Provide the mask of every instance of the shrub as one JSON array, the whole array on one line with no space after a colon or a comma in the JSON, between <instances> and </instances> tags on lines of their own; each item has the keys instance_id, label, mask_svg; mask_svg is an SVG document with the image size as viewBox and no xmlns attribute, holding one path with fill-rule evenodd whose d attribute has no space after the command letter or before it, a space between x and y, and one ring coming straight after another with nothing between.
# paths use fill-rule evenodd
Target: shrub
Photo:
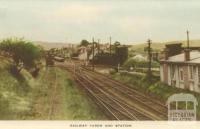
<instances>
[{"instance_id":1,"label":"shrub","mask_svg":"<svg viewBox=\"0 0 200 129\"><path fill-rule=\"evenodd\" d=\"M118 72L114 69L112 69L108 72L112 75L113 75Z\"/></svg>"},{"instance_id":2,"label":"shrub","mask_svg":"<svg viewBox=\"0 0 200 129\"><path fill-rule=\"evenodd\" d=\"M149 63L148 65L149 62L144 60L130 59L126 60L126 61L123 65L124 68L128 70L131 68L129 67L138 68L148 68ZM159 63L154 61L153 61L151 65L153 68L158 67L159 67Z\"/></svg>"},{"instance_id":3,"label":"shrub","mask_svg":"<svg viewBox=\"0 0 200 129\"><path fill-rule=\"evenodd\" d=\"M24 39L13 38L9 38L11 39L6 39L1 42L0 45L0 49L5 52L13 59L15 67L16 67L16 72L20 72L22 68L24 68L28 69L32 68L36 66L36 61L37 61L41 58L42 54L42 52L41 48L34 45L31 42L23 40Z\"/></svg>"}]
</instances>

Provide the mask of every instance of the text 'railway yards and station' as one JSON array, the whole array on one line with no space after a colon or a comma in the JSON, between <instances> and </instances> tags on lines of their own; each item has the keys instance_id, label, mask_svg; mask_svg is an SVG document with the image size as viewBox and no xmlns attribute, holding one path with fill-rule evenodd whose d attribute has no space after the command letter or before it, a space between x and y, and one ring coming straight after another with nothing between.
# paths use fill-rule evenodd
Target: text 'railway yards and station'
<instances>
[{"instance_id":1,"label":"text 'railway yards and station'","mask_svg":"<svg viewBox=\"0 0 200 129\"><path fill-rule=\"evenodd\" d=\"M77 83L84 88L84 89L88 94L91 98L106 115L110 120L167 120L167 109L166 105L165 105L142 92L137 90L132 87L128 86L99 73L95 72L92 71L81 66L82 65L78 62L70 62L72 63L62 64L61 64L56 65L63 69L67 70L72 73Z\"/></svg>"}]
</instances>

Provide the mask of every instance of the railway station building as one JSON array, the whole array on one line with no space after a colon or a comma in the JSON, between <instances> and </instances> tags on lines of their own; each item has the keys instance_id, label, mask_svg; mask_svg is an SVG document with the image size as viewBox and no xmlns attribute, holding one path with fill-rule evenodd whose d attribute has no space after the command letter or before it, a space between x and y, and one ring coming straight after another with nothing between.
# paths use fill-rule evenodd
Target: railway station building
<instances>
[{"instance_id":1,"label":"railway station building","mask_svg":"<svg viewBox=\"0 0 200 129\"><path fill-rule=\"evenodd\" d=\"M183 49L179 54L173 55L170 56L169 52L165 50L164 59L160 60L160 75L161 81L171 86L178 87L176 88L188 89L188 90L200 93L200 52L199 50Z\"/></svg>"}]
</instances>

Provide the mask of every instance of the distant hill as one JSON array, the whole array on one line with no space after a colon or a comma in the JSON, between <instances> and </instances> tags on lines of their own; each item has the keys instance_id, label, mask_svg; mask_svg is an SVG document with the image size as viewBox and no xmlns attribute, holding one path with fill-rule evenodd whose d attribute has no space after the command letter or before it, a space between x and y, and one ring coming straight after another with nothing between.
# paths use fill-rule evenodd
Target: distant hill
<instances>
[{"instance_id":1,"label":"distant hill","mask_svg":"<svg viewBox=\"0 0 200 129\"><path fill-rule=\"evenodd\" d=\"M35 41L34 44L42 46L45 50L48 50L52 48L59 48L66 47L70 47L73 45L69 43L55 42L49 42L39 41ZM74 43L73 46L76 46Z\"/></svg>"},{"instance_id":2,"label":"distant hill","mask_svg":"<svg viewBox=\"0 0 200 129\"><path fill-rule=\"evenodd\" d=\"M73 45L69 43L55 42L51 42L37 41L33 42L37 45L40 45L41 46L46 50L53 48L71 47ZM171 41L169 42L154 42L152 43L152 47L154 51L162 51L165 47L166 44L181 43L184 45L182 46L186 46L187 41ZM140 53L145 53L144 51L144 47L147 47L147 43L139 43L141 44L131 45L130 44L131 48L130 46L129 50L134 51ZM190 40L190 46L194 47L198 47L199 46L200 48L200 40ZM74 44L73 44L74 47L78 45Z\"/></svg>"},{"instance_id":3,"label":"distant hill","mask_svg":"<svg viewBox=\"0 0 200 129\"><path fill-rule=\"evenodd\" d=\"M180 43L184 44L181 46L185 47L187 43L187 41L170 41L170 42L156 43L153 42L152 45L153 50L156 51L162 51L165 47L166 44ZM132 45L130 48L130 50L140 53L144 53L144 47L147 47L147 43L142 43L140 44ZM200 47L200 40L190 40L190 46L193 47Z\"/></svg>"}]
</instances>

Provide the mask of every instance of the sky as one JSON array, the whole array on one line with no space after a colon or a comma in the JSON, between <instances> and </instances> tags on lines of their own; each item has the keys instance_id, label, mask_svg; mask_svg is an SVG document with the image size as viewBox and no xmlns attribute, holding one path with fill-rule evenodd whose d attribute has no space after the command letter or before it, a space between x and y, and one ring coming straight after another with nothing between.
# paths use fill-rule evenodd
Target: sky
<instances>
[{"instance_id":1,"label":"sky","mask_svg":"<svg viewBox=\"0 0 200 129\"><path fill-rule=\"evenodd\" d=\"M23 37L26 39L36 41L62 42L71 43L79 43L82 39L86 39L91 42L93 36L95 40L100 39L101 42L108 42L111 35L113 41L118 41L124 44L145 43L149 38L155 42L159 42L181 40L186 40L186 30L190 30L190 39L200 39L200 1L196 0L0 0L0 39L11 37Z\"/></svg>"}]
</instances>

